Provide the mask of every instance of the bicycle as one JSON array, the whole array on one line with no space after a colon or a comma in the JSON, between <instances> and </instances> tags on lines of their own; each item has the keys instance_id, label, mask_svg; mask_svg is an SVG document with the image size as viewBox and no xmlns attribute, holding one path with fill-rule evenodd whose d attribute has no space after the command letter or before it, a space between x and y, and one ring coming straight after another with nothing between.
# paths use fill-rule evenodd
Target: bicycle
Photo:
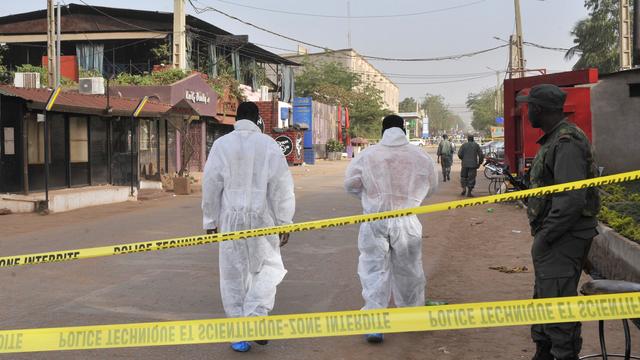
<instances>
[{"instance_id":1,"label":"bicycle","mask_svg":"<svg viewBox=\"0 0 640 360\"><path fill-rule=\"evenodd\" d=\"M486 177L490 180L489 187L489 193L493 195L516 191L524 190L528 189L524 178L519 176L514 177L510 172L508 165L504 164L493 158L486 158L485 165L484 163L485 168L484 172Z\"/></svg>"}]
</instances>

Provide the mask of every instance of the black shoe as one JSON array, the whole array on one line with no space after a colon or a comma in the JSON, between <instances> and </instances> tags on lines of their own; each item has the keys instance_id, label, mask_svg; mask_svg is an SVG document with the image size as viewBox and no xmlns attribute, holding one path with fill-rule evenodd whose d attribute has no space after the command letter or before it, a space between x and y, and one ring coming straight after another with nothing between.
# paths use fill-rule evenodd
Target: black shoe
<instances>
[{"instance_id":1,"label":"black shoe","mask_svg":"<svg viewBox=\"0 0 640 360\"><path fill-rule=\"evenodd\" d=\"M555 360L554 356L550 353L551 347L549 344L546 344L536 343L536 352L533 357L532 360Z\"/></svg>"},{"instance_id":2,"label":"black shoe","mask_svg":"<svg viewBox=\"0 0 640 360\"><path fill-rule=\"evenodd\" d=\"M473 189L469 188L467 193L467 197L474 197L473 193L472 195L472 190Z\"/></svg>"},{"instance_id":3,"label":"black shoe","mask_svg":"<svg viewBox=\"0 0 640 360\"><path fill-rule=\"evenodd\" d=\"M263 346L268 344L269 342L269 340L255 340L255 343L259 345L263 345Z\"/></svg>"},{"instance_id":4,"label":"black shoe","mask_svg":"<svg viewBox=\"0 0 640 360\"><path fill-rule=\"evenodd\" d=\"M467 193L466 189L463 189L463 190L460 195L463 196L465 196Z\"/></svg>"}]
</instances>

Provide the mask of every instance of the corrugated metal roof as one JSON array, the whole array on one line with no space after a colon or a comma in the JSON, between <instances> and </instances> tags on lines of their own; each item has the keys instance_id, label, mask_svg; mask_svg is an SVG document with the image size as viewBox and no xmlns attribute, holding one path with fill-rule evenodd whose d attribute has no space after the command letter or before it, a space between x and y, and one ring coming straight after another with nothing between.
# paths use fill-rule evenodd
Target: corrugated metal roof
<instances>
[{"instance_id":1,"label":"corrugated metal roof","mask_svg":"<svg viewBox=\"0 0 640 360\"><path fill-rule=\"evenodd\" d=\"M53 107L52 111L98 115L107 115L107 97L104 95L93 95L83 94L73 91L63 91L60 94ZM7 85L0 85L0 94L7 96L19 97L30 102L30 108L43 110L53 90L47 89L23 88L18 88ZM109 106L111 109L110 116L131 116L141 99L134 99L109 96ZM152 101L148 101L141 113L139 117L161 117L173 109L171 105Z\"/></svg>"},{"instance_id":2,"label":"corrugated metal roof","mask_svg":"<svg viewBox=\"0 0 640 360\"><path fill-rule=\"evenodd\" d=\"M173 13L169 12L152 11L98 6L91 6L72 3L65 6L61 14L62 18L61 27L62 33L91 33L129 31L153 31L169 33L173 32ZM46 34L46 9L4 16L0 16L0 35L41 34ZM243 55L255 58L259 61L275 64L298 65L295 61L289 60L249 42L241 47L238 51ZM186 15L186 22L187 28L195 33L213 40L218 36L233 35L233 34L205 21L191 15Z\"/></svg>"}]
</instances>

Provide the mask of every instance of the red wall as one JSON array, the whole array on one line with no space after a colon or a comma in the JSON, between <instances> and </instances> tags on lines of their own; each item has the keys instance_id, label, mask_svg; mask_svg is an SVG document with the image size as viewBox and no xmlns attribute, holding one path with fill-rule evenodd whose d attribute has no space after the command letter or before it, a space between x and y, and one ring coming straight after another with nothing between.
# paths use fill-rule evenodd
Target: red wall
<instances>
[{"instance_id":1,"label":"red wall","mask_svg":"<svg viewBox=\"0 0 640 360\"><path fill-rule=\"evenodd\" d=\"M61 76L68 79L78 82L79 78L79 75L77 63L76 56L61 56ZM48 67L48 57L43 55L42 60L42 66L46 68Z\"/></svg>"}]
</instances>

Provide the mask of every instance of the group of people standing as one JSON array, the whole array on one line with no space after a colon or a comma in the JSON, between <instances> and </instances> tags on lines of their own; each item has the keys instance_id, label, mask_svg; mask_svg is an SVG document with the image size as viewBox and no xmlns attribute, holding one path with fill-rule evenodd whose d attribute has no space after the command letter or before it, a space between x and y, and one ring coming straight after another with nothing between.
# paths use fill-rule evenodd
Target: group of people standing
<instances>
[{"instance_id":1,"label":"group of people standing","mask_svg":"<svg viewBox=\"0 0 640 360\"><path fill-rule=\"evenodd\" d=\"M292 177L280 148L272 138L263 134L257 125L261 120L257 105L247 101L238 107L235 131L216 140L207 159L203 180L203 226L208 233L237 231L292 223L295 210L295 197ZM576 296L578 282L595 230L599 202L596 190L583 189L531 199L528 210L533 237L532 255L535 271L534 298ZM344 182L345 190L360 199L365 214L418 206L438 188L438 176L434 161L421 149L408 143L404 120L395 114L383 118L381 142L366 149L352 160L346 171ZM358 269L365 309L387 308L392 298L398 307L425 306L425 277L422 264L422 226L416 215L361 223L358 239L359 258ZM280 250L288 241L288 234L220 242L219 260L221 297L227 317L266 316L273 309L277 287L286 274ZM531 186L536 187L595 177L593 157L589 142L583 132L565 119L562 110L566 94L553 85L532 88L529 95L517 99L529 106L529 117L532 127L542 129L545 134L540 140L541 149L531 165ZM532 325L532 337L537 347L533 360L576 360L581 348L580 323ZM462 161L461 185L465 196L472 196L476 173L483 160L482 151L471 135L456 153ZM438 160L442 165L443 181L450 181L450 172L455 148L445 135L437 150ZM244 352L251 350L251 342L239 341L231 344L233 351ZM368 343L381 343L384 338L383 333L366 334ZM268 340L260 340L257 344L266 345Z\"/></svg>"}]
</instances>

